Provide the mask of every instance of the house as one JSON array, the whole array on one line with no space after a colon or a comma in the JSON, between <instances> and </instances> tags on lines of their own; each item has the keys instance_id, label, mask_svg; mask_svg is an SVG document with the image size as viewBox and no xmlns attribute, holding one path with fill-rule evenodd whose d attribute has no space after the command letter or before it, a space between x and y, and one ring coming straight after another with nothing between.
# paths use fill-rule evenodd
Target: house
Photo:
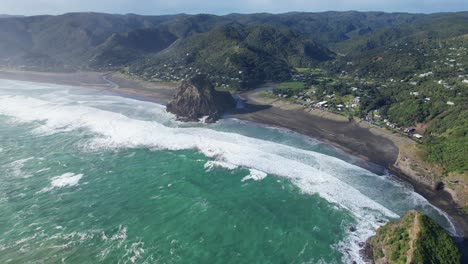
<instances>
[{"instance_id":1,"label":"house","mask_svg":"<svg viewBox=\"0 0 468 264\"><path fill-rule=\"evenodd\" d=\"M419 77L421 78L426 77L433 74L433 72L428 72L426 73L420 74Z\"/></svg>"},{"instance_id":2,"label":"house","mask_svg":"<svg viewBox=\"0 0 468 264\"><path fill-rule=\"evenodd\" d=\"M323 101L316 104L321 107L322 106L326 105L328 102L327 101Z\"/></svg>"}]
</instances>

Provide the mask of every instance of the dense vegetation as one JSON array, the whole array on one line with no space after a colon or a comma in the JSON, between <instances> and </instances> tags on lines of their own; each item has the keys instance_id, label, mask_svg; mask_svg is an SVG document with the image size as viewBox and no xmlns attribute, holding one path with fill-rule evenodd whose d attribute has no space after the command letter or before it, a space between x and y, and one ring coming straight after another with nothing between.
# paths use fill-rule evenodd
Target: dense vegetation
<instances>
[{"instance_id":1,"label":"dense vegetation","mask_svg":"<svg viewBox=\"0 0 468 264\"><path fill-rule=\"evenodd\" d=\"M198 72L208 73L211 79L220 85L239 88L251 87L265 81L283 81L291 79L291 67L307 67L332 58L333 54L327 49L306 38L300 36L296 33L286 28L274 28L270 26L244 26L237 24L228 24L214 29L206 33L196 34L175 43L162 52L137 60L130 64L129 73L155 79L168 78L180 79Z\"/></svg>"},{"instance_id":2,"label":"dense vegetation","mask_svg":"<svg viewBox=\"0 0 468 264\"><path fill-rule=\"evenodd\" d=\"M360 117L398 132L406 128L419 127L417 132L424 136L420 141L426 160L442 165L445 173L466 173L468 164L468 119L467 115L468 77L468 12L429 14L418 14L371 12L342 12L302 13L297 12L281 14L232 14L224 16L206 15L143 16L133 15L113 15L93 13L75 13L58 16L0 17L0 66L32 70L66 71L83 70L116 70L151 81L164 80L179 81L197 73L206 73L217 86L230 89L247 89L266 81L285 82L275 94L308 106L321 102L330 110L350 116Z\"/></svg>"},{"instance_id":3,"label":"dense vegetation","mask_svg":"<svg viewBox=\"0 0 468 264\"><path fill-rule=\"evenodd\" d=\"M426 215L421 214L419 217L420 225L419 237L415 246L414 263L460 263L460 254L451 237L436 223Z\"/></svg>"},{"instance_id":4,"label":"dense vegetation","mask_svg":"<svg viewBox=\"0 0 468 264\"><path fill-rule=\"evenodd\" d=\"M357 87L363 87L365 91L361 106L361 115L378 110L381 120L387 119L398 127L411 127L419 124L424 128L417 133L425 133L423 138L425 157L428 161L435 162L442 165L445 173L455 172L462 173L468 171L468 139L468 110L467 105L468 97L468 36L463 30L463 35L454 37L431 39L427 37L428 32L419 32L410 39L407 34L400 41L386 42L384 46L370 49L364 53L349 56L345 58L340 58L328 66L329 70L349 82L357 79L361 84ZM456 25L452 27L455 35L462 30ZM468 22L464 22L465 27L468 27Z\"/></svg>"},{"instance_id":5,"label":"dense vegetation","mask_svg":"<svg viewBox=\"0 0 468 264\"><path fill-rule=\"evenodd\" d=\"M370 244L374 260L379 263L451 263L456 264L460 263L460 254L453 240L440 226L427 216L415 211L410 211L401 217L399 222L386 224L378 229L376 235L370 239Z\"/></svg>"}]
</instances>

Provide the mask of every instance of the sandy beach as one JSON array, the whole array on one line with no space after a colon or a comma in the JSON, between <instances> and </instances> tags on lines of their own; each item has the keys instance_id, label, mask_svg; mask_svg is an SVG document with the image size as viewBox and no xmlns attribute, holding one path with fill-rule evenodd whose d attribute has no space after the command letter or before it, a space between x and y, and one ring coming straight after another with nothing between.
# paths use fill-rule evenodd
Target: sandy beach
<instances>
[{"instance_id":1,"label":"sandy beach","mask_svg":"<svg viewBox=\"0 0 468 264\"><path fill-rule=\"evenodd\" d=\"M434 205L446 212L457 226L459 234L464 240L460 244L463 252L468 252L468 216L462 212L450 193L444 189L436 191L432 188L431 183L425 182L416 175L405 174L406 170L413 174L415 172L408 167L421 167L425 173L431 173L426 164L412 153L416 147L416 143L412 140L361 120L355 120L349 121L347 117L321 110L309 108L274 98L267 98L258 91L253 90L239 94L247 102L245 111L232 115L236 118L289 129L333 145L352 155L384 167L400 179L409 183L413 186L415 191L424 197ZM404 163L405 158L413 163L416 158L418 164ZM467 260L468 256L465 254L463 259Z\"/></svg>"},{"instance_id":2,"label":"sandy beach","mask_svg":"<svg viewBox=\"0 0 468 264\"><path fill-rule=\"evenodd\" d=\"M401 158L402 149L411 148L415 143L409 139L392 133L363 121L355 120L349 121L346 117L324 111L309 108L272 98L266 98L256 91L250 91L239 94L246 101L246 108L233 113L229 113L229 117L289 129L333 145L354 156L386 168L400 178L412 184L417 192L426 198L434 205L448 213L459 228L459 233L466 241L468 237L468 217L459 210L451 195L446 191L435 191L429 186L418 181L414 177L410 177L394 166ZM123 75L112 73L83 72L73 73L51 73L25 72L0 70L0 79L6 79L35 82L51 83L102 89L114 93L137 99L146 100L162 104L166 104L173 96L176 83L156 83L127 78ZM464 248L468 249L465 241Z\"/></svg>"},{"instance_id":3,"label":"sandy beach","mask_svg":"<svg viewBox=\"0 0 468 264\"><path fill-rule=\"evenodd\" d=\"M5 70L0 70L0 79L5 79L44 83L50 83L64 85L77 86L95 89L100 89L138 99L146 100L162 104L166 104L173 96L173 91L177 85L173 83L154 83L138 80L134 80L124 77L117 73L80 72L70 73L29 72Z\"/></svg>"}]
</instances>

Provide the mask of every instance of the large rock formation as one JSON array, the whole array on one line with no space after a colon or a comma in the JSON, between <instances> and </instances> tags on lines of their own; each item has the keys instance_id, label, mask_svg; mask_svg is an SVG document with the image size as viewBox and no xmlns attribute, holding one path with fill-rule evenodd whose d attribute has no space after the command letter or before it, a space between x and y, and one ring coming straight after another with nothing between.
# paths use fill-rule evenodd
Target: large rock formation
<instances>
[{"instance_id":1,"label":"large rock formation","mask_svg":"<svg viewBox=\"0 0 468 264\"><path fill-rule=\"evenodd\" d=\"M236 103L234 99L229 92L216 91L212 83L208 79L206 75L195 75L195 76L183 82L177 90L173 100L168 103L166 110L176 115L180 121L199 121L201 118L206 117L205 122L214 122L221 117L224 112L235 107Z\"/></svg>"},{"instance_id":2,"label":"large rock formation","mask_svg":"<svg viewBox=\"0 0 468 264\"><path fill-rule=\"evenodd\" d=\"M457 264L461 261L459 252L453 240L440 226L427 216L417 211L408 211L397 223L389 223L379 228L375 236L369 239L366 252L371 261L376 264L399 263L434 263Z\"/></svg>"}]
</instances>

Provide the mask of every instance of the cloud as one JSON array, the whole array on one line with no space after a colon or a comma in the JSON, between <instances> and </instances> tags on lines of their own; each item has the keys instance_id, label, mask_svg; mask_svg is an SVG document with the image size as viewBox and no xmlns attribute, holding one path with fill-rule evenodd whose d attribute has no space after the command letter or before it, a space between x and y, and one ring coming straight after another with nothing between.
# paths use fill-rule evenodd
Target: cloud
<instances>
[{"instance_id":1,"label":"cloud","mask_svg":"<svg viewBox=\"0 0 468 264\"><path fill-rule=\"evenodd\" d=\"M70 12L85 12L90 11L112 13L135 13L149 15L180 13L203 13L224 14L237 12L242 13L267 12L278 13L282 12L295 11L318 12L332 10L342 11L346 10L400 12L416 12L425 13L451 11L468 11L468 1L464 0L325 0L233 0L229 1L219 0L2 0L0 7L0 13L32 15L39 14L58 14Z\"/></svg>"}]
</instances>

